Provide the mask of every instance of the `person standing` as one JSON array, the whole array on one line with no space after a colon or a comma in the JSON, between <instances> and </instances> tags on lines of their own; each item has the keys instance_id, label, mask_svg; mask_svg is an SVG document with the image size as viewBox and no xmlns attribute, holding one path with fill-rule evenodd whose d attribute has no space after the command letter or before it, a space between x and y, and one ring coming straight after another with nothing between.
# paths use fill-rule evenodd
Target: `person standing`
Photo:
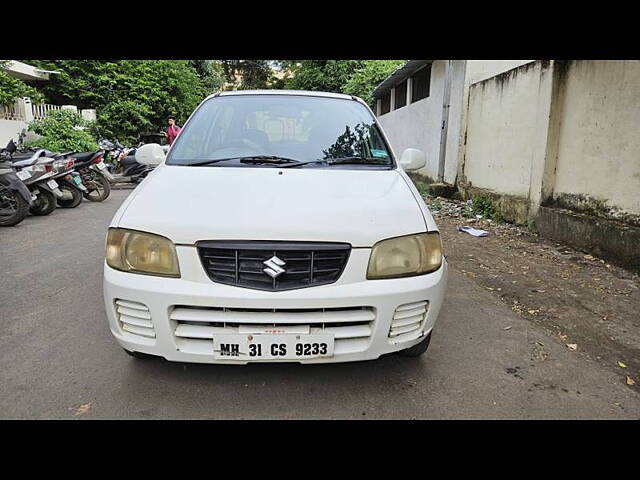
<instances>
[{"instance_id":1,"label":"person standing","mask_svg":"<svg viewBox=\"0 0 640 480\"><path fill-rule=\"evenodd\" d=\"M165 133L166 138L167 137L169 145L171 145L177 136L181 129L176 123L174 116L169 116L168 121L169 127Z\"/></svg>"}]
</instances>

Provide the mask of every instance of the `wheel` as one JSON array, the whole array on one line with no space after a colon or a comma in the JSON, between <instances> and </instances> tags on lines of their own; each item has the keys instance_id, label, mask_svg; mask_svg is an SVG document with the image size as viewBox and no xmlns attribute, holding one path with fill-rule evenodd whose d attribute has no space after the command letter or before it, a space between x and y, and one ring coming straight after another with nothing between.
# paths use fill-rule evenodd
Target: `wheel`
<instances>
[{"instance_id":1,"label":"wheel","mask_svg":"<svg viewBox=\"0 0 640 480\"><path fill-rule=\"evenodd\" d=\"M56 199L53 193L43 189L39 189L38 195L34 201L28 211L33 215L40 216L48 215L54 211L56 207Z\"/></svg>"},{"instance_id":2,"label":"wheel","mask_svg":"<svg viewBox=\"0 0 640 480\"><path fill-rule=\"evenodd\" d=\"M430 343L431 333L419 343L407 349L399 351L399 355L407 357L418 357L426 352Z\"/></svg>"},{"instance_id":3,"label":"wheel","mask_svg":"<svg viewBox=\"0 0 640 480\"><path fill-rule=\"evenodd\" d=\"M143 352L130 351L123 348L126 354L137 359L150 359L154 358L154 356L149 354L141 353Z\"/></svg>"},{"instance_id":4,"label":"wheel","mask_svg":"<svg viewBox=\"0 0 640 480\"><path fill-rule=\"evenodd\" d=\"M96 172L92 171L90 178L87 181L83 182L87 188L89 192L83 192L83 197L89 201L100 202L104 201L110 194L110 184L106 177Z\"/></svg>"},{"instance_id":5,"label":"wheel","mask_svg":"<svg viewBox=\"0 0 640 480\"><path fill-rule=\"evenodd\" d=\"M58 181L59 189L64 193L64 198L57 198L57 206L64 208L74 208L78 206L82 201L83 196L82 191L73 185L66 181Z\"/></svg>"},{"instance_id":6,"label":"wheel","mask_svg":"<svg viewBox=\"0 0 640 480\"><path fill-rule=\"evenodd\" d=\"M0 226L13 226L21 222L28 215L28 204L19 193L2 186L0 186Z\"/></svg>"}]
</instances>

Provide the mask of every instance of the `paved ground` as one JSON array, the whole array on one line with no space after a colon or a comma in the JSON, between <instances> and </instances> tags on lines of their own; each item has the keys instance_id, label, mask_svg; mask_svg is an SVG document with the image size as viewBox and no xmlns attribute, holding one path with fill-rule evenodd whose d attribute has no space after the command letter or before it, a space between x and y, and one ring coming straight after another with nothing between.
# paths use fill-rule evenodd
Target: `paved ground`
<instances>
[{"instance_id":1,"label":"paved ground","mask_svg":"<svg viewBox=\"0 0 640 480\"><path fill-rule=\"evenodd\" d=\"M618 375L621 382L640 393L640 283L639 273L622 269L588 253L579 251L541 236L525 227L483 219L465 218L459 212L464 203L446 199L426 197L439 226L448 259L465 277L484 288L522 317L543 328L570 348L583 353ZM457 226L469 225L488 230L490 236L479 238L458 231Z\"/></svg>"},{"instance_id":2,"label":"paved ground","mask_svg":"<svg viewBox=\"0 0 640 480\"><path fill-rule=\"evenodd\" d=\"M428 354L419 360L388 356L372 362L333 365L261 364L241 366L174 364L160 360L138 361L126 356L111 337L103 310L101 284L103 249L106 226L129 191L118 190L103 204L84 203L75 210L59 210L44 218L29 217L17 227L0 229L0 327L0 418L445 418L640 418L640 396L621 382L618 376L581 352L571 352L562 341L515 312L491 293L462 274L453 262L448 293Z\"/></svg>"}]
</instances>

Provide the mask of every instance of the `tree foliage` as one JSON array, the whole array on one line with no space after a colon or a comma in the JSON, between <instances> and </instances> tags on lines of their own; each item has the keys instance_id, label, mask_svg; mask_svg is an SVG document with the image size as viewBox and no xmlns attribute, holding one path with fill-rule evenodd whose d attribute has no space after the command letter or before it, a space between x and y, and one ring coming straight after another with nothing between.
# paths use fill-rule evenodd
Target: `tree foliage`
<instances>
[{"instance_id":1,"label":"tree foliage","mask_svg":"<svg viewBox=\"0 0 640 480\"><path fill-rule=\"evenodd\" d=\"M357 96L366 101L372 107L374 102L372 93L376 86L397 68L404 64L407 60L304 60L302 61L277 61L280 68L291 70L293 74L292 78L285 82L286 88L339 93L344 93Z\"/></svg>"},{"instance_id":2,"label":"tree foliage","mask_svg":"<svg viewBox=\"0 0 640 480\"><path fill-rule=\"evenodd\" d=\"M94 138L89 132L77 127L86 127L86 123L81 116L72 111L66 110L58 110L51 113L43 119L35 120L29 123L29 129L42 137L37 140L29 143L29 146L36 148L43 148L48 150L60 152L65 151L73 151L80 152L96 150L98 146Z\"/></svg>"},{"instance_id":3,"label":"tree foliage","mask_svg":"<svg viewBox=\"0 0 640 480\"><path fill-rule=\"evenodd\" d=\"M343 87L354 74L358 70L364 66L365 62L360 60L303 60L292 65L293 76L287 83L287 87L293 89L342 93Z\"/></svg>"},{"instance_id":4,"label":"tree foliage","mask_svg":"<svg viewBox=\"0 0 640 480\"><path fill-rule=\"evenodd\" d=\"M139 133L163 129L166 125L166 117L174 114L178 123L183 123L203 98L215 89L217 80L215 66L204 63L195 65L191 61L173 60L133 60L111 61L61 60L48 61L32 60L27 62L42 68L60 71L60 75L52 75L49 81L39 87L49 103L59 104L73 104L82 109L91 108L98 110L95 130L101 135L128 143L134 143Z\"/></svg>"},{"instance_id":5,"label":"tree foliage","mask_svg":"<svg viewBox=\"0 0 640 480\"><path fill-rule=\"evenodd\" d=\"M361 98L373 108L374 104L373 91L377 85L381 83L384 79L399 67L405 64L407 60L372 60L365 61L363 66L354 72L354 73L344 84L342 88L343 93L357 96Z\"/></svg>"},{"instance_id":6,"label":"tree foliage","mask_svg":"<svg viewBox=\"0 0 640 480\"><path fill-rule=\"evenodd\" d=\"M28 85L24 82L11 76L6 72L5 67L11 62L7 61L0 61L0 105L11 105L17 98L24 97L29 97L33 103L41 103L44 98L36 89Z\"/></svg>"},{"instance_id":7,"label":"tree foliage","mask_svg":"<svg viewBox=\"0 0 640 480\"><path fill-rule=\"evenodd\" d=\"M222 89L225 80L223 67L220 62L212 60L189 60L189 64L193 67L200 78L202 85L205 90L207 95L214 93Z\"/></svg>"},{"instance_id":8,"label":"tree foliage","mask_svg":"<svg viewBox=\"0 0 640 480\"><path fill-rule=\"evenodd\" d=\"M267 89L272 79L273 72L269 61L265 60L222 60L221 62L227 84L237 86L238 90L255 89Z\"/></svg>"},{"instance_id":9,"label":"tree foliage","mask_svg":"<svg viewBox=\"0 0 640 480\"><path fill-rule=\"evenodd\" d=\"M97 110L97 120L90 130L96 134L131 144L136 142L138 135L143 132L165 130L168 115L175 115L178 123L182 124L203 98L225 87L244 89L284 88L345 93L359 96L373 106L372 91L382 80L403 62L399 60L275 60L141 60L88 61L84 60L25 60L31 64L40 68L61 72L51 76L49 81L31 85L9 77L0 67L0 104L12 102L16 97L29 96L35 104L43 100L57 105L72 104L81 109L91 108ZM274 67L289 74L276 79Z\"/></svg>"}]
</instances>

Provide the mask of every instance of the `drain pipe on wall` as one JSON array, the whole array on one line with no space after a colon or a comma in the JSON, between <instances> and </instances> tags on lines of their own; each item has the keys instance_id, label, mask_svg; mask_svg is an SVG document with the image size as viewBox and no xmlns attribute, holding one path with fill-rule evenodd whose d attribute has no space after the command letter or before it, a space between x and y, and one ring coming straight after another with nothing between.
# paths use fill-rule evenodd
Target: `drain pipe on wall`
<instances>
[{"instance_id":1,"label":"drain pipe on wall","mask_svg":"<svg viewBox=\"0 0 640 480\"><path fill-rule=\"evenodd\" d=\"M445 66L445 79L443 99L442 119L442 123L440 145L440 153L439 158L437 182L442 183L444 182L444 176L446 152L446 143L447 139L451 89L452 67L452 60L447 60Z\"/></svg>"}]
</instances>

